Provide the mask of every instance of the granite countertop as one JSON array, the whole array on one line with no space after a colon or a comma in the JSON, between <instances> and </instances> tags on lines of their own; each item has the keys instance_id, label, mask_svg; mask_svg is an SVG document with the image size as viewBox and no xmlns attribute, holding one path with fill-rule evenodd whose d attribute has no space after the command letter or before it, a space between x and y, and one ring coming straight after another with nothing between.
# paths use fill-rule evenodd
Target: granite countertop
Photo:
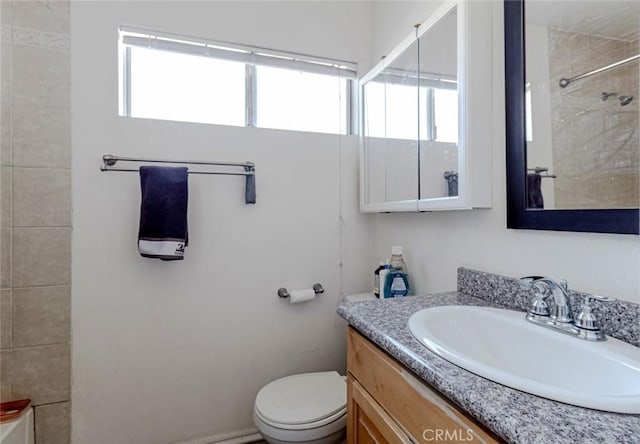
<instances>
[{"instance_id":1,"label":"granite countertop","mask_svg":"<svg viewBox=\"0 0 640 444\"><path fill-rule=\"evenodd\" d=\"M338 308L338 314L350 324L481 423L508 442L525 444L538 443L582 443L607 444L630 443L640 443L640 415L609 413L565 404L525 393L493 382L462 369L431 352L414 338L408 328L407 321L413 313L424 308L446 305L500 306L483 299L468 296L460 292L449 292L431 295L361 302L343 303ZM559 369L559 371L580 371L575 369Z\"/></svg>"}]
</instances>

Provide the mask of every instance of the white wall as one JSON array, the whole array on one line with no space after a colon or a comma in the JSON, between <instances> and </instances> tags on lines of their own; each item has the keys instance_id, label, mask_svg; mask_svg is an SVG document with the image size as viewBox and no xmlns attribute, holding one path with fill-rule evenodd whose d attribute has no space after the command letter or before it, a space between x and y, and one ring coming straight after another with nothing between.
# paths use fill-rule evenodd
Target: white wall
<instances>
[{"instance_id":1,"label":"white wall","mask_svg":"<svg viewBox=\"0 0 640 444\"><path fill-rule=\"evenodd\" d=\"M357 138L123 118L117 116L117 24L125 24L367 63L370 56L370 3L170 2L72 2L73 208L73 443L147 443L160 444L251 428L252 403L259 388L275 378L298 372L345 369L344 323L336 318L335 309L341 289L345 294L367 290L370 283L370 225L367 217L358 213L357 182ZM135 173L99 173L100 157L107 152L127 156L256 162L258 203L254 206L244 205L242 177L194 176L190 178L189 227L190 241L184 261L168 263L139 257L136 246L139 211L139 179ZM309 287L318 281L327 291L315 301L295 306L278 299L275 292L281 285L291 289Z\"/></svg>"},{"instance_id":2,"label":"white wall","mask_svg":"<svg viewBox=\"0 0 640 444\"><path fill-rule=\"evenodd\" d=\"M397 44L414 30L414 26L421 23L427 19L430 13L434 12L443 1L392 1L374 1L372 13L372 34L371 47L372 61L374 64L380 61L381 57L386 56Z\"/></svg>"},{"instance_id":3,"label":"white wall","mask_svg":"<svg viewBox=\"0 0 640 444\"><path fill-rule=\"evenodd\" d=\"M607 295L640 303L640 243L637 236L552 232L506 229L505 151L504 126L503 23L501 2L494 2L494 53L493 57L494 77L493 81L494 99L491 107L494 117L493 140L493 176L488 178L493 185L493 208L488 210L410 214L382 214L373 216L373 227L375 242L373 261L389 256L391 245L403 244L408 267L418 293L455 289L456 284L456 268L461 265L492 272L513 276L539 274L568 279L570 288ZM386 10L374 6L374 22L392 28L395 21L385 20ZM385 34L394 35L390 28Z\"/></svg>"}]
</instances>

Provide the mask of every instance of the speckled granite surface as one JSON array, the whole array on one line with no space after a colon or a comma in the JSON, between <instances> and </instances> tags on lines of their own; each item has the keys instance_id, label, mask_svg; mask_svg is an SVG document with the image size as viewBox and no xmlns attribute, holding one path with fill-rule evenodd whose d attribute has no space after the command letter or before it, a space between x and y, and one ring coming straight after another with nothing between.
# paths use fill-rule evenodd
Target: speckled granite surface
<instances>
[{"instance_id":1,"label":"speckled granite surface","mask_svg":"<svg viewBox=\"0 0 640 444\"><path fill-rule=\"evenodd\" d=\"M531 293L520 288L517 279L460 267L458 271L457 283L458 291L467 295L484 299L503 307L519 311L527 311L531 300ZM631 302L619 300L611 302L603 302L594 300L591 305L594 313L599 321L605 334L640 347L640 305ZM575 318L579 312L585 298L589 294L571 290L570 293L572 310Z\"/></svg>"},{"instance_id":2,"label":"speckled granite surface","mask_svg":"<svg viewBox=\"0 0 640 444\"><path fill-rule=\"evenodd\" d=\"M629 415L603 412L569 405L545 399L497 384L464 370L432 353L413 338L407 326L408 318L416 311L433 306L452 305L500 306L495 303L458 292L403 298L350 303L342 303L337 312L353 326L411 370L508 442L525 444L538 443L550 444L557 443L603 444L640 443L640 415Z\"/></svg>"}]
</instances>

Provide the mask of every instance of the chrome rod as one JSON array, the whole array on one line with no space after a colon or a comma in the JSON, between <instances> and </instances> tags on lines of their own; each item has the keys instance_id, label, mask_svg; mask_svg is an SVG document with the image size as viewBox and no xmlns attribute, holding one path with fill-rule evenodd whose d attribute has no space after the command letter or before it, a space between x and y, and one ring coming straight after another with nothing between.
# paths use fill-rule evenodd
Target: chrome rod
<instances>
[{"instance_id":1,"label":"chrome rod","mask_svg":"<svg viewBox=\"0 0 640 444\"><path fill-rule=\"evenodd\" d=\"M197 171L192 171L188 170L187 172L190 174L200 174L219 175L242 176L251 176L255 175L255 171L239 172L231 172ZM139 170L137 169L115 168L103 165L100 170L104 172L114 171L121 172L139 172ZM180 163L179 161L174 163ZM185 161L181 163L186 163Z\"/></svg>"},{"instance_id":2,"label":"chrome rod","mask_svg":"<svg viewBox=\"0 0 640 444\"><path fill-rule=\"evenodd\" d=\"M528 168L527 171L534 172L538 175L539 173L541 178L554 178L558 177L554 174L548 174L548 172L549 168L545 167L537 167L533 168ZM546 174L541 174L541 173L545 173Z\"/></svg>"},{"instance_id":3,"label":"chrome rod","mask_svg":"<svg viewBox=\"0 0 640 444\"><path fill-rule=\"evenodd\" d=\"M185 164L203 165L226 166L233 166L242 167L248 171L252 171L256 168L253 162L245 162L241 163L235 162L224 162L202 161L187 161L175 160L153 159L122 157L109 154L105 154L103 157L104 166L100 169L103 171L129 171L127 170L106 169L105 166L114 166L118 161L129 162L137 162L160 163ZM232 174L230 173L221 173L224 174Z\"/></svg>"},{"instance_id":4,"label":"chrome rod","mask_svg":"<svg viewBox=\"0 0 640 444\"><path fill-rule=\"evenodd\" d=\"M630 62L636 60L640 58L640 54L638 54L611 64L583 74L570 78L564 78L560 79L559 84L561 88L565 88L571 83L575 81L583 79L602 72L616 67Z\"/></svg>"}]
</instances>

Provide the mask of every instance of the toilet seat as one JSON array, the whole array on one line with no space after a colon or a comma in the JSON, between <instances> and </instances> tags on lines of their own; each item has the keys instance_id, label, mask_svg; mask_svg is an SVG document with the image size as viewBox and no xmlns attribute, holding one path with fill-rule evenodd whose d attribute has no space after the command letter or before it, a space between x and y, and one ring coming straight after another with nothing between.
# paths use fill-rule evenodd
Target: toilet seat
<instances>
[{"instance_id":1,"label":"toilet seat","mask_svg":"<svg viewBox=\"0 0 640 444\"><path fill-rule=\"evenodd\" d=\"M257 417L264 423L276 428L290 430L303 430L321 427L334 422L338 420L346 414L346 384L343 377L334 371L330 372L309 373L290 376L276 380L261 389L256 398L254 411Z\"/></svg>"},{"instance_id":2,"label":"toilet seat","mask_svg":"<svg viewBox=\"0 0 640 444\"><path fill-rule=\"evenodd\" d=\"M300 424L293 424L281 423L269 420L269 419L264 417L256 407L255 414L263 423L276 428L291 430L304 430L321 427L332 423L338 420L346 414L346 407L332 415L322 419L318 421Z\"/></svg>"}]
</instances>

